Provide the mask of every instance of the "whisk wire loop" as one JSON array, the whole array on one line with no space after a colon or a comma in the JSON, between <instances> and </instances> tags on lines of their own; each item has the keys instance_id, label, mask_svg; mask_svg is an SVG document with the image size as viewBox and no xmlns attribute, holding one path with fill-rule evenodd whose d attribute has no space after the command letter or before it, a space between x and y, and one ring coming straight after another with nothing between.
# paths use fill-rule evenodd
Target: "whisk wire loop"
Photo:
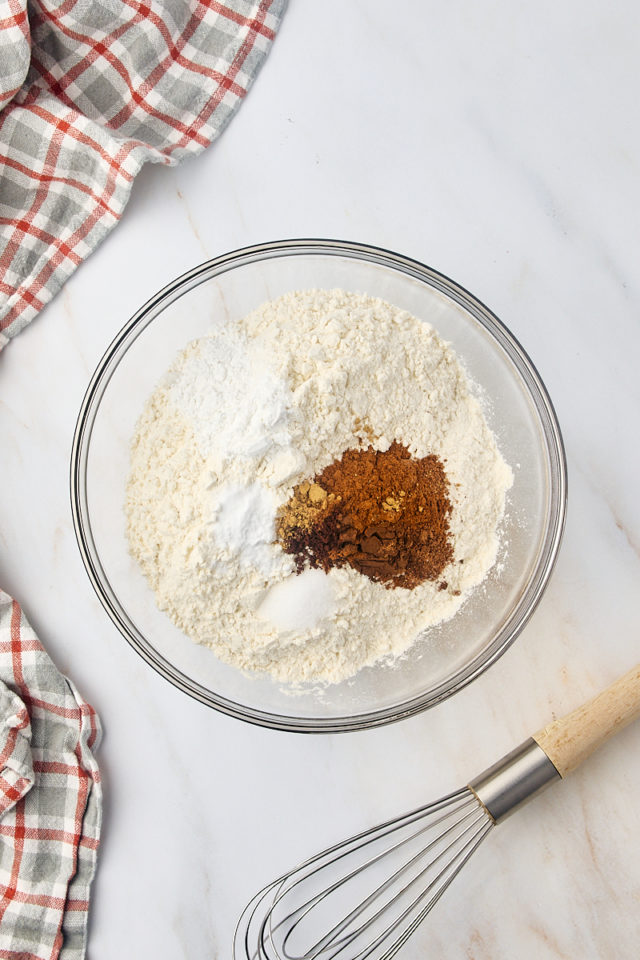
<instances>
[{"instance_id":1,"label":"whisk wire loop","mask_svg":"<svg viewBox=\"0 0 640 960\"><path fill-rule=\"evenodd\" d=\"M234 939L234 960L390 960L418 925L493 825L493 821L475 795L467 787L439 800L338 843L267 886L249 902L240 920Z\"/></svg>"},{"instance_id":2,"label":"whisk wire loop","mask_svg":"<svg viewBox=\"0 0 640 960\"><path fill-rule=\"evenodd\" d=\"M449 813L437 818L369 859L297 910L288 914L282 921L289 928L282 942L282 953L286 960L314 960L327 952L330 947L340 948L329 954L331 960L357 937L362 935L407 894L410 889L420 883L429 871L447 855L447 849L438 849L448 837L454 842L461 842L478 823L486 820L477 803L470 802L470 811L422 848L374 890L303 955L291 953L288 948L288 943L299 924L319 902L382 859L396 852L451 818ZM394 888L402 877L434 850L440 850L429 862L399 890L378 906L377 910L360 925L351 930L345 937L337 939L388 890ZM431 888L432 884L423 889L396 922L401 922L415 907ZM289 885L277 896L272 909L272 917L280 898L286 896L291 889ZM388 929L376 939L382 940L388 933Z\"/></svg>"},{"instance_id":3,"label":"whisk wire loop","mask_svg":"<svg viewBox=\"0 0 640 960\"><path fill-rule=\"evenodd\" d=\"M434 894L427 902L403 932L398 936L385 953L379 956L378 960L391 960L415 931L440 898L447 888L467 862L486 835L495 824L490 819L485 819L478 828L471 843L467 847L463 855L452 863L452 868L446 878L439 886ZM363 954L359 960L366 960L371 954Z\"/></svg>"}]
</instances>

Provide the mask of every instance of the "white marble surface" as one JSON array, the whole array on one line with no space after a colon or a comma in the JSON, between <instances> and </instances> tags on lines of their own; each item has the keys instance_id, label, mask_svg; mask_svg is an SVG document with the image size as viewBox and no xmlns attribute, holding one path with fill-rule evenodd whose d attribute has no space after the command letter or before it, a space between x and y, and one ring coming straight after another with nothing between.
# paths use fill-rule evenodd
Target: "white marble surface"
<instances>
[{"instance_id":1,"label":"white marble surface","mask_svg":"<svg viewBox=\"0 0 640 960\"><path fill-rule=\"evenodd\" d=\"M120 225L37 320L0 354L0 583L21 601L52 655L98 709L106 731L100 754L105 786L105 828L93 896L89 952L93 960L228 958L235 919L252 891L285 867L331 841L459 786L553 716L574 706L638 660L640 508L638 232L640 134L637 119L638 9L630 0L613 5L589 0L536 4L359 0L293 0L267 65L237 117L213 149L176 169L146 168ZM214 713L171 687L142 662L117 633L93 594L76 549L69 510L68 461L76 414L93 368L122 324L158 287L207 257L253 242L297 236L329 236L379 244L427 262L472 290L508 324L533 358L556 404L568 453L570 488L568 524L558 564L539 610L511 650L479 680L443 705L413 719L372 732L310 738L258 729ZM495 831L400 956L481 959L637 958L640 929L640 726L629 728L581 770Z\"/></svg>"}]
</instances>

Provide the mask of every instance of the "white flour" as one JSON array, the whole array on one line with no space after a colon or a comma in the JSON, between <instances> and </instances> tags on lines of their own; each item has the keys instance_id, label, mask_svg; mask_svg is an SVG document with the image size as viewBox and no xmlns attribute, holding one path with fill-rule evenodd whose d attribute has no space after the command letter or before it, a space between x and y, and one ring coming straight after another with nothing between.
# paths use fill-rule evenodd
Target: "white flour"
<instances>
[{"instance_id":1,"label":"white flour","mask_svg":"<svg viewBox=\"0 0 640 960\"><path fill-rule=\"evenodd\" d=\"M498 545L496 530L512 479L463 370L453 352L429 326L381 300L345 292L316 290L288 294L259 308L249 316L187 346L151 397L139 422L133 445L127 508L130 548L155 592L159 606L195 641L210 646L219 658L242 669L268 671L281 682L339 681L384 657L402 654L422 630L452 616L495 563ZM311 477L360 442L384 451L394 439L407 446L415 457L437 454L445 464L453 510L449 519L455 558L442 574L447 590L428 581L412 590L386 588L348 567L295 575L293 561L275 542L275 512L290 496L293 485Z\"/></svg>"}]
</instances>

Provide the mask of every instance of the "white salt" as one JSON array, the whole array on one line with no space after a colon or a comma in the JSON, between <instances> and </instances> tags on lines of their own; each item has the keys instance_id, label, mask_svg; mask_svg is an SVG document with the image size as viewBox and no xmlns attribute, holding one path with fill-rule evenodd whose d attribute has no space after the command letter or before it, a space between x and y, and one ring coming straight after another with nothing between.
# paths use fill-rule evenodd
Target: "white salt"
<instances>
[{"instance_id":1,"label":"white salt","mask_svg":"<svg viewBox=\"0 0 640 960\"><path fill-rule=\"evenodd\" d=\"M316 569L306 569L299 575L293 574L270 588L256 612L257 617L270 623L279 633L311 630L321 622L333 616L336 605L333 583L323 571Z\"/></svg>"}]
</instances>

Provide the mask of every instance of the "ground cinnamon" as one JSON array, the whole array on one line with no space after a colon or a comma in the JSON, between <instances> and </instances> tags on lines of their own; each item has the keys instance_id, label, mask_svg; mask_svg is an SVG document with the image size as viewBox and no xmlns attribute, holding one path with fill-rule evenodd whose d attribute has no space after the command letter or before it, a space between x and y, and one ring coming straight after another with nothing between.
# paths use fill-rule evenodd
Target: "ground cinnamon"
<instances>
[{"instance_id":1,"label":"ground cinnamon","mask_svg":"<svg viewBox=\"0 0 640 960\"><path fill-rule=\"evenodd\" d=\"M436 580L454 556L449 534L450 501L448 495L448 483L442 461L435 455L414 459L406 447L396 441L384 453L371 448L349 450L310 481L298 485L278 516L278 537L285 551L293 555L299 571L308 566L325 569L349 565L363 574L390 587L412 588L427 580Z\"/></svg>"}]
</instances>

